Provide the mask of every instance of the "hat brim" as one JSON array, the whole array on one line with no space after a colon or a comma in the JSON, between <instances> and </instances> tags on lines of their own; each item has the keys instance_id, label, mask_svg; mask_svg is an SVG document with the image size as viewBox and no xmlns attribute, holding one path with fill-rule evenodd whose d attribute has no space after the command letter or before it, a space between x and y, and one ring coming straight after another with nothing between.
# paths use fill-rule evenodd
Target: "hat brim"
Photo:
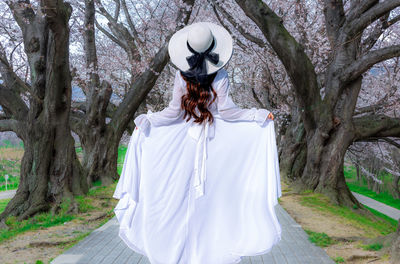
<instances>
[{"instance_id":1,"label":"hat brim","mask_svg":"<svg viewBox=\"0 0 400 264\"><path fill-rule=\"evenodd\" d=\"M192 26L196 24L204 24L208 26L211 31L215 41L215 45L211 52L219 54L219 61L216 65L206 59L206 64L207 74L211 74L214 73L223 67L230 59L232 55L233 51L233 40L231 36L227 30L223 27L209 22L199 22L194 24L189 25L176 32L171 38L169 42L168 49L169 54L171 62L181 71L187 71L190 67L186 59L186 57L193 55L187 47L187 35Z\"/></svg>"}]
</instances>

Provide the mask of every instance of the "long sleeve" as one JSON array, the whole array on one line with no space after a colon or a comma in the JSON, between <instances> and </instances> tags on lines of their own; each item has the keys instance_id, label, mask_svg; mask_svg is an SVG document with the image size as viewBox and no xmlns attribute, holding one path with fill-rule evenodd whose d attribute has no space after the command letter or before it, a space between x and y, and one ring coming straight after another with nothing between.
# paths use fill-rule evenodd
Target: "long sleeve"
<instances>
[{"instance_id":1,"label":"long sleeve","mask_svg":"<svg viewBox=\"0 0 400 264\"><path fill-rule=\"evenodd\" d=\"M227 72L222 68L218 74L217 74L214 86L216 89L218 102L217 103L218 112L224 120L233 121L255 121L261 126L265 123L270 112L269 110L260 108L261 109L253 108L247 109L243 109L239 107L234 103L229 95L230 87L229 80Z\"/></svg>"},{"instance_id":2,"label":"long sleeve","mask_svg":"<svg viewBox=\"0 0 400 264\"><path fill-rule=\"evenodd\" d=\"M172 100L170 101L168 106L161 111L157 112L151 112L151 110L148 111L147 114L142 114L137 117L134 122L142 131L147 132L151 126L159 126L168 125L181 118L183 118L184 111L181 108L181 98L184 93L185 89L185 82L180 75L180 71L178 69L175 76L174 85L172 96Z\"/></svg>"}]
</instances>

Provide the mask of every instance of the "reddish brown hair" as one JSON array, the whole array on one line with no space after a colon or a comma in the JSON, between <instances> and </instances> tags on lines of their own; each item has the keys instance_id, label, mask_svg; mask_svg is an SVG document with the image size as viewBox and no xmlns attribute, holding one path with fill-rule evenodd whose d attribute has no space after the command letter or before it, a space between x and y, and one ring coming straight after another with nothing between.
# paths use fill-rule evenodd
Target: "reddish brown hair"
<instances>
[{"instance_id":1,"label":"reddish brown hair","mask_svg":"<svg viewBox=\"0 0 400 264\"><path fill-rule=\"evenodd\" d=\"M207 108L217 99L217 94L211 85L217 73L211 75L208 81L204 84L197 83L185 77L181 74L182 78L186 81L186 85L188 93L184 94L181 101L181 107L185 112L183 119L185 119L187 115L188 117L186 121L187 123L191 118L193 116L195 120L193 121L196 123L208 122L212 123L214 119L211 113ZM200 116L197 116L195 112L196 106L200 112ZM211 91L215 97L211 100Z\"/></svg>"}]
</instances>

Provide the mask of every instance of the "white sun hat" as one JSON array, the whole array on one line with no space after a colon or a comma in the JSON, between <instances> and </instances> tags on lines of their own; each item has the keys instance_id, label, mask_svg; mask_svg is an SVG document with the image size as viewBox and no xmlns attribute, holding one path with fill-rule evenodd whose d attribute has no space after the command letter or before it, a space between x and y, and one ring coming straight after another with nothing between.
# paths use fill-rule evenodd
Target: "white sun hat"
<instances>
[{"instance_id":1,"label":"white sun hat","mask_svg":"<svg viewBox=\"0 0 400 264\"><path fill-rule=\"evenodd\" d=\"M233 51L233 41L231 36L225 28L216 24L208 22L198 22L187 26L176 32L169 41L168 50L171 61L181 72L195 71L197 75L208 75L216 72L224 66L231 58ZM192 70L190 64L192 64Z\"/></svg>"}]
</instances>

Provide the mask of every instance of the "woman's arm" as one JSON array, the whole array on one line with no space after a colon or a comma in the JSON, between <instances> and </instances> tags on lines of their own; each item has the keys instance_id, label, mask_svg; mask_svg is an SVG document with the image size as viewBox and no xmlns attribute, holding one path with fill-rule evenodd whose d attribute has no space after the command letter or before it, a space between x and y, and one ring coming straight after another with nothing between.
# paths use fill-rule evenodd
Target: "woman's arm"
<instances>
[{"instance_id":1,"label":"woman's arm","mask_svg":"<svg viewBox=\"0 0 400 264\"><path fill-rule=\"evenodd\" d=\"M157 126L168 125L180 118L183 118L184 111L181 108L181 98L185 90L186 92L185 85L186 83L180 75L180 71L178 70L175 76L174 86L172 95L172 99L167 107L161 111L157 112L151 112L151 110L148 111L147 114L142 114L137 117L134 121L136 125L143 131L147 131L150 126Z\"/></svg>"},{"instance_id":2,"label":"woman's arm","mask_svg":"<svg viewBox=\"0 0 400 264\"><path fill-rule=\"evenodd\" d=\"M261 126L265 123L270 112L269 110L260 108L260 109L255 108L247 109L243 109L239 107L234 103L229 95L230 87L229 80L227 72L222 68L216 77L217 79L214 84L216 89L218 104L217 102L218 111L221 116L224 120L233 121L255 121Z\"/></svg>"}]
</instances>

